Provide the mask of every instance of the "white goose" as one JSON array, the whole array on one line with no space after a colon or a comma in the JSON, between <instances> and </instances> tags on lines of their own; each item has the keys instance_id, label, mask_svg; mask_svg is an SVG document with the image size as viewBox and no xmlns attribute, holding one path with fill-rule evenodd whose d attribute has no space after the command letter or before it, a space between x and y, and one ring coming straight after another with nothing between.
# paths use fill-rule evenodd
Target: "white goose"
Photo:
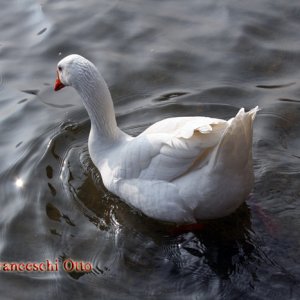
<instances>
[{"instance_id":1,"label":"white goose","mask_svg":"<svg viewBox=\"0 0 300 300\"><path fill-rule=\"evenodd\" d=\"M243 202L250 193L253 183L252 148L253 123L258 107L246 112L242 107L235 117L227 121L208 117L181 117L165 119L154 124L136 137L129 136L117 127L113 103L108 87L96 67L89 61L81 56L73 54L66 57L58 63L55 91L67 86L73 86L80 95L91 120L91 129L88 142L89 152L92 160L101 173L103 182L107 189L117 195L128 204L140 210L148 216L160 220L178 223L195 223L199 220L223 217L235 211Z\"/></svg>"}]
</instances>

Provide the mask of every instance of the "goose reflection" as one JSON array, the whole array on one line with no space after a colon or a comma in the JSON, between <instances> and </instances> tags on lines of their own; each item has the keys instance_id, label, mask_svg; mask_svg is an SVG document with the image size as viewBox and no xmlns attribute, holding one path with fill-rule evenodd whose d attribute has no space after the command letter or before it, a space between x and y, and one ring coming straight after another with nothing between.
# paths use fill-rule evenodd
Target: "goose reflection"
<instances>
[{"instance_id":1,"label":"goose reflection","mask_svg":"<svg viewBox=\"0 0 300 300\"><path fill-rule=\"evenodd\" d=\"M81 149L82 153L70 153L68 159L72 164L67 163L69 175L64 175L70 193L75 200L80 203L81 209L90 222L101 230L122 229L122 234L117 238L122 239L125 260L138 267L145 267L145 262L150 269L157 267L157 262L161 261L163 266L166 259L173 265L172 269L179 273L191 261L199 266L199 261L203 265L222 278L227 278L233 273L238 271L240 267L248 262L256 250L256 246L252 239L251 222L251 212L245 203L231 216L218 220L205 222L202 230L198 232L186 232L179 234L174 234L174 225L155 221L133 210L113 195L107 192L101 183L101 178L96 169L94 169L89 158L87 151ZM88 173L80 173L84 168L74 165L76 160L71 156L81 157L81 164L77 158L78 164L89 166ZM148 256L150 250L152 255Z\"/></svg>"},{"instance_id":2,"label":"goose reflection","mask_svg":"<svg viewBox=\"0 0 300 300\"><path fill-rule=\"evenodd\" d=\"M202 231L188 231L180 233L174 233L174 224L160 222L149 218L136 211L105 190L99 173L90 160L86 146L71 148L64 158L64 166L60 178L63 183L69 203L77 203L77 212L82 215L77 219L72 218L76 224L76 232L72 241L68 240L65 255L72 258L79 250L81 258L92 262L94 268L92 274L80 274L95 284L101 283L101 278L115 273L121 285L127 279L129 273L136 282L136 293L150 293L155 287L156 293L181 293L184 289L187 294L197 291L204 291L203 297L214 295L215 299L226 294L229 298L232 291L247 290L251 291L256 281L257 265L261 269L279 269L276 265L267 257L252 227L252 221L251 210L245 202L234 214L222 219L205 222ZM150 291L138 290L147 284ZM148 275L141 279L140 274L145 274L146 271ZM84 240L78 236L85 236Z\"/></svg>"}]
</instances>

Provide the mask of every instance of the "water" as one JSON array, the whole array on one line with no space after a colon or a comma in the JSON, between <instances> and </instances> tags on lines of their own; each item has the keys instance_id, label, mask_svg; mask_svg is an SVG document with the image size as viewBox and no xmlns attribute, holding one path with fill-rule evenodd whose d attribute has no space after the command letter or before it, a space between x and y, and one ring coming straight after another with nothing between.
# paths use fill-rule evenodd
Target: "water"
<instances>
[{"instance_id":1,"label":"water","mask_svg":"<svg viewBox=\"0 0 300 300\"><path fill-rule=\"evenodd\" d=\"M300 230L299 188L300 170L300 82L300 42L299 38L300 6L299 1L199 1L153 0L145 1L123 0L49 1L14 0L1 2L0 21L0 73L1 77L0 144L0 187L1 191L0 232L0 262L38 262L59 260L58 272L0 272L1 299L271 299L300 299ZM86 113L76 93L71 89L65 89L58 93L53 92L56 64L64 56L71 53L79 53L89 58L99 67L111 89L120 127L134 136L155 121L172 116L204 115L230 119L242 106L248 109L258 105L262 108L255 123L254 138L255 187L251 196L237 212L226 219L209 222L202 232L174 233L168 226L149 219L128 207L103 188L100 175L91 163L87 149L87 140L90 124ZM67 273L61 266L66 258L93 263L92 273Z\"/></svg>"}]
</instances>

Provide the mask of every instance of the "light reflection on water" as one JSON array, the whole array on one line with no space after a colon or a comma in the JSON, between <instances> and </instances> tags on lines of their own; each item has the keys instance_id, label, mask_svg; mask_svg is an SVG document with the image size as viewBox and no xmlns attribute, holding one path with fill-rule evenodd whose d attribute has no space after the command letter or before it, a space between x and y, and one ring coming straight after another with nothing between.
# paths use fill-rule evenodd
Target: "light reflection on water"
<instances>
[{"instance_id":1,"label":"light reflection on water","mask_svg":"<svg viewBox=\"0 0 300 300\"><path fill-rule=\"evenodd\" d=\"M91 273L66 273L61 269L55 273L0 273L2 299L72 299L150 299L232 299L244 297L248 299L299 299L300 220L299 199L300 160L299 51L299 4L267 1L252 2L247 5L231 0L220 3L209 1L190 1L183 6L180 1L143 1L138 4L133 1L71 1L19 1L15 0L3 3L0 18L1 31L0 90L1 159L0 164L1 207L0 218L0 261L32 261L59 260L60 266L66 258L93 263L94 268ZM103 187L100 175L91 162L87 149L87 141L90 123L77 95L71 88L55 95L52 89L57 62L61 57L74 52L87 56L98 65L110 87L116 108L118 123L128 133L135 135L154 122L170 116L204 115L230 119L242 105L247 109L259 105L262 109L254 125L254 165L256 180L252 196L237 212L228 218L205 223L202 232L176 232L172 226L149 219L128 207Z\"/></svg>"},{"instance_id":2,"label":"light reflection on water","mask_svg":"<svg viewBox=\"0 0 300 300\"><path fill-rule=\"evenodd\" d=\"M24 185L24 183L22 179L21 178L17 178L15 182L16 187L18 188L22 188Z\"/></svg>"}]
</instances>

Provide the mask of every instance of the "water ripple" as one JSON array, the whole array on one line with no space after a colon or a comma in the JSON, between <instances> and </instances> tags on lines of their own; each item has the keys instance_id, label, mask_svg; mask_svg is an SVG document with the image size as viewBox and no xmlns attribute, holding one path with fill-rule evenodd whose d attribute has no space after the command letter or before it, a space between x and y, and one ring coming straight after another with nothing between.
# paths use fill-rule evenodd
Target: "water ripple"
<instances>
[{"instance_id":1,"label":"water ripple","mask_svg":"<svg viewBox=\"0 0 300 300\"><path fill-rule=\"evenodd\" d=\"M299 148L300 117L298 104L299 100L299 4L295 2L272 2L265 0L245 3L229 0L224 2L190 0L185 6L179 1L131 1L88 0L61 1L13 1L1 1L0 22L2 30L0 88L1 93L0 186L1 190L0 237L1 261L30 261L59 260L60 271L56 272L30 273L16 273L0 272L2 299L29 299L82 298L95 299L262 299L298 299L300 294L299 248L300 238L299 181L300 171ZM90 123L78 95L70 88L54 94L52 87L57 62L61 57L74 52L84 55L96 63L110 86L120 127L130 134L136 135L155 122L167 117L201 115L229 119L242 107L249 109L258 105L261 109L254 125L254 159L255 183L252 195L236 213L224 219L208 221L199 232L176 232L173 224L166 224L150 219L126 205L104 188L100 174L91 161L87 148ZM61 267L67 258L92 263L92 272L66 273Z\"/></svg>"}]
</instances>

